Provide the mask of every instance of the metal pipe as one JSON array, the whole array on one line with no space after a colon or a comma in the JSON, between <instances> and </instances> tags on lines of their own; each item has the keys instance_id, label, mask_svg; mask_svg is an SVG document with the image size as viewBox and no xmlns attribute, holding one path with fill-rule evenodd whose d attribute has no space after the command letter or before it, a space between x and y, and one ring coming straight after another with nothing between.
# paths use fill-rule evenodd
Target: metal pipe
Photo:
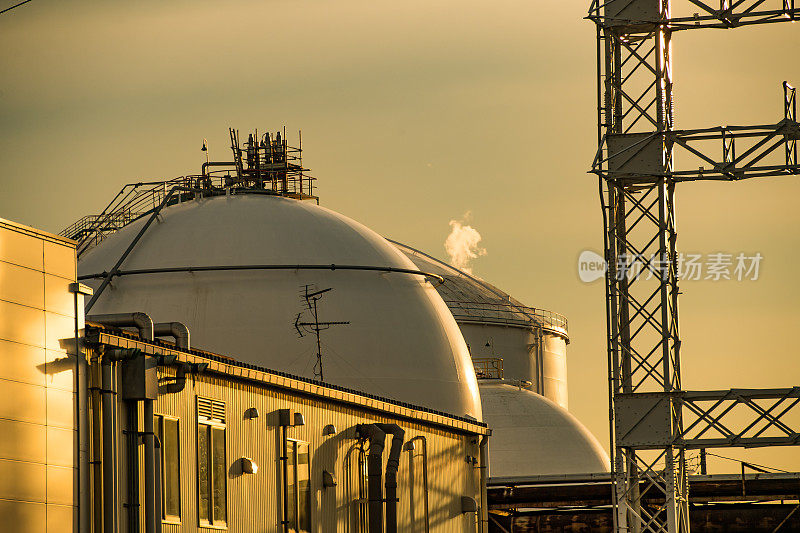
<instances>
[{"instance_id":1,"label":"metal pipe","mask_svg":"<svg viewBox=\"0 0 800 533\"><path fill-rule=\"evenodd\" d=\"M162 503L162 485L161 480L163 479L162 450L162 443L157 437L155 440L156 461L155 466L155 477L156 481L155 486L155 527L156 533L161 533L162 529L162 518L163 514Z\"/></svg>"},{"instance_id":2,"label":"metal pipe","mask_svg":"<svg viewBox=\"0 0 800 533\"><path fill-rule=\"evenodd\" d=\"M282 481L283 485L282 496L282 530L286 533L289 531L288 513L288 459L288 443L287 434L288 426L285 424L281 424L282 446L282 454L281 459L283 467L282 470Z\"/></svg>"},{"instance_id":3,"label":"metal pipe","mask_svg":"<svg viewBox=\"0 0 800 533\"><path fill-rule=\"evenodd\" d=\"M190 349L190 333L188 327L184 324L180 322L164 322L154 324L154 336L157 337L172 336L175 340L176 347L186 350Z\"/></svg>"},{"instance_id":4,"label":"metal pipe","mask_svg":"<svg viewBox=\"0 0 800 533\"><path fill-rule=\"evenodd\" d=\"M119 419L120 413L117 390L118 382L118 366L112 363L111 368L111 396L112 402L111 406L112 430L113 432L111 440L112 450L112 472L113 476L112 489L111 511L113 522L113 532L118 532L121 528L121 514L120 477L120 453L118 440L120 431L121 423Z\"/></svg>"},{"instance_id":5,"label":"metal pipe","mask_svg":"<svg viewBox=\"0 0 800 533\"><path fill-rule=\"evenodd\" d=\"M135 532L140 532L139 507L140 509L139 496L139 486L138 431L138 403L134 401L130 401L127 406L128 422L128 498L127 506L128 514L128 531L132 533Z\"/></svg>"},{"instance_id":6,"label":"metal pipe","mask_svg":"<svg viewBox=\"0 0 800 533\"><path fill-rule=\"evenodd\" d=\"M145 533L155 533L157 518L155 512L156 507L155 496L156 492L155 461L154 422L154 400L144 400L144 419L143 426L144 456L145 500L144 504L145 510Z\"/></svg>"},{"instance_id":7,"label":"metal pipe","mask_svg":"<svg viewBox=\"0 0 800 533\"><path fill-rule=\"evenodd\" d=\"M202 175L204 178L208 177L207 171L208 167L218 167L235 166L236 163L232 162L207 162L202 164L201 171Z\"/></svg>"},{"instance_id":8,"label":"metal pipe","mask_svg":"<svg viewBox=\"0 0 800 533\"><path fill-rule=\"evenodd\" d=\"M418 441L421 445L422 469L423 504L424 506L424 529L425 533L430 533L429 496L427 472L427 440L425 436L419 435L410 439L407 447L412 453L410 460L412 469L413 471L413 451L415 448L415 443Z\"/></svg>"},{"instance_id":9,"label":"metal pipe","mask_svg":"<svg viewBox=\"0 0 800 533\"><path fill-rule=\"evenodd\" d=\"M398 524L397 513L398 496L397 495L397 477L405 432L398 424L392 424L381 423L376 425L387 434L392 435L392 439L389 456L387 462L384 485L385 485L385 496L386 506L385 510L386 520L386 533L397 533Z\"/></svg>"},{"instance_id":10,"label":"metal pipe","mask_svg":"<svg viewBox=\"0 0 800 533\"><path fill-rule=\"evenodd\" d=\"M91 448L92 482L92 510L93 514L92 521L92 531L103 532L103 485L102 456L103 442L101 405L102 389L100 358L99 349L90 360L90 384L92 413L91 428L92 444Z\"/></svg>"},{"instance_id":11,"label":"metal pipe","mask_svg":"<svg viewBox=\"0 0 800 533\"><path fill-rule=\"evenodd\" d=\"M180 392L184 389L186 382L186 374L190 368L188 364L180 362L177 365L176 376L174 381L165 385L161 389L161 393L164 394L176 393Z\"/></svg>"},{"instance_id":12,"label":"metal pipe","mask_svg":"<svg viewBox=\"0 0 800 533\"><path fill-rule=\"evenodd\" d=\"M124 313L104 314L90 315L86 316L86 321L95 322L106 325L123 327L127 326L132 327L136 327L142 340L151 341L154 339L154 329L153 322L149 315L142 312L135 312L133 313Z\"/></svg>"},{"instance_id":13,"label":"metal pipe","mask_svg":"<svg viewBox=\"0 0 800 533\"><path fill-rule=\"evenodd\" d=\"M105 272L78 276L78 280L102 279L132 275L191 272L222 271L257 270L345 270L372 271L392 273L405 273L433 279L439 284L443 284L446 280L441 276L433 273L412 269L364 265L314 264L278 264L268 265L228 265L206 266L171 267L124 270L115 269L113 273Z\"/></svg>"},{"instance_id":14,"label":"metal pipe","mask_svg":"<svg viewBox=\"0 0 800 533\"><path fill-rule=\"evenodd\" d=\"M85 477L86 471L84 465L88 465L86 445L86 424L83 419L86 415L86 377L80 348L79 329L80 316L79 311L79 299L82 295L77 291L73 291L74 313L74 326L73 330L74 336L75 364L74 370L75 374L75 386L76 416L75 421L77 452L77 470L76 475L77 481L78 522L79 530L88 529L88 495Z\"/></svg>"},{"instance_id":15,"label":"metal pipe","mask_svg":"<svg viewBox=\"0 0 800 533\"><path fill-rule=\"evenodd\" d=\"M480 499L481 503L480 512L480 527L479 529L481 533L488 533L489 530L488 515L487 481L488 475L488 452L487 454L488 435L483 435L479 446L480 474Z\"/></svg>"},{"instance_id":16,"label":"metal pipe","mask_svg":"<svg viewBox=\"0 0 800 533\"><path fill-rule=\"evenodd\" d=\"M368 471L368 533L383 533L383 503L381 483L382 477L382 458L385 445L386 433L375 424L358 424L357 432L369 441L368 459L367 463Z\"/></svg>"},{"instance_id":17,"label":"metal pipe","mask_svg":"<svg viewBox=\"0 0 800 533\"><path fill-rule=\"evenodd\" d=\"M112 361L104 356L101 362L102 415L102 465L103 493L102 497L103 515L103 533L112 533L115 529L115 521L114 517L116 505L115 496L115 474L114 463L116 433L114 411L115 400L113 392Z\"/></svg>"}]
</instances>

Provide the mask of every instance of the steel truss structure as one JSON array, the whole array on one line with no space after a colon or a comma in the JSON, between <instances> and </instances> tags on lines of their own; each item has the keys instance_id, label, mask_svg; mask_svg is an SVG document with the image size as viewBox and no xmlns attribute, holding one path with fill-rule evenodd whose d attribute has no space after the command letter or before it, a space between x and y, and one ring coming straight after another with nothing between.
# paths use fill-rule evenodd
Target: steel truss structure
<instances>
[{"instance_id":1,"label":"steel truss structure","mask_svg":"<svg viewBox=\"0 0 800 533\"><path fill-rule=\"evenodd\" d=\"M704 28L728 28L800 19L800 11L791 0L720 0L718 9L698 0L683 0L681 8L697 9L695 13L673 15L671 0L593 0L587 17L597 25L598 149L591 169L598 177L605 231L606 286L612 467L614 486L614 524L617 532L685 532L689 530L688 482L685 450L710 447L800 445L800 433L785 422L787 413L800 410L800 389L742 390L691 392L682 390L678 306L678 281L674 194L677 182L700 180L739 180L758 177L800 174L796 146L800 136L794 88L784 82L784 118L775 124L682 130L674 128L671 39L676 31Z\"/></svg>"}]
</instances>

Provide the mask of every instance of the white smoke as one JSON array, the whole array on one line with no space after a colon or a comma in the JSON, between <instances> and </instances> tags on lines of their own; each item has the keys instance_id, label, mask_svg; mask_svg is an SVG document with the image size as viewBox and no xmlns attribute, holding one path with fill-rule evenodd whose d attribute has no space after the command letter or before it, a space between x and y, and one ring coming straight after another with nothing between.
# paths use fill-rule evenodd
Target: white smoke
<instances>
[{"instance_id":1,"label":"white smoke","mask_svg":"<svg viewBox=\"0 0 800 533\"><path fill-rule=\"evenodd\" d=\"M450 220L449 224L451 229L450 233L444 243L445 249L450 259L450 263L457 268L471 274L472 270L469 263L474 259L480 256L486 255L487 251L479 244L482 238L479 232L471 226L466 224L469 218L470 213L468 212L459 220Z\"/></svg>"}]
</instances>

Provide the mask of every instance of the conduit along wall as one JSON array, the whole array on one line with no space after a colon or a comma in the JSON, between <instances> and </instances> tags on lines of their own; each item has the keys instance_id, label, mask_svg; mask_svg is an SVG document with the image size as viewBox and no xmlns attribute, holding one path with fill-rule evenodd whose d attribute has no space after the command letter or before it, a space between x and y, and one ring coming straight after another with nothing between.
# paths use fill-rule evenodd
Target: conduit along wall
<instances>
[{"instance_id":1,"label":"conduit along wall","mask_svg":"<svg viewBox=\"0 0 800 533\"><path fill-rule=\"evenodd\" d=\"M102 345L97 347L97 357L100 361L99 377L95 372L94 398L101 407L101 413L94 409L94 422L102 431L95 430L95 463L101 465L101 474L95 478L95 487L102 493L102 499L95 503L95 516L97 531L120 532L120 509L126 510L127 531L153 533L161 532L161 484L160 443L156 442L154 422L154 403L159 393L157 367L161 365L173 364L177 366L176 379L162 388L162 393L177 393L184 389L186 372L193 369L189 365L159 356L148 355L137 349L106 349ZM154 335L175 337L177 347L189 349L189 330L178 321L154 325L148 314L137 312L88 316L87 321L108 326L136 328L141 340L153 342ZM128 488L124 500L120 497L119 446L118 437L121 433L126 436L127 469L124 473ZM139 443L144 445L144 469L139 466ZM124 430L120 433L118 417L123 412L126 422ZM140 502L140 484L142 473L144 478L144 502ZM122 398L123 404L119 405L116 398ZM140 523L143 507L143 523Z\"/></svg>"}]
</instances>

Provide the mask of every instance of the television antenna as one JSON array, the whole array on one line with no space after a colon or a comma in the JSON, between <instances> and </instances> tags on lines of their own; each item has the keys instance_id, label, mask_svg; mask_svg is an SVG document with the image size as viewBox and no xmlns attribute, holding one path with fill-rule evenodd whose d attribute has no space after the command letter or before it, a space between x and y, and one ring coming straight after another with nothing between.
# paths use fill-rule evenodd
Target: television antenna
<instances>
[{"instance_id":1,"label":"television antenna","mask_svg":"<svg viewBox=\"0 0 800 533\"><path fill-rule=\"evenodd\" d=\"M320 332L329 329L334 326L351 324L349 321L319 321L319 315L318 302L322 299L324 295L333 290L333 288L328 288L315 291L312 285L307 284L302 286L302 290L301 297L305 302L307 309L298 313L294 323L294 327L301 338L307 333L314 333L316 338L317 347L316 362L313 369L314 373L314 378L324 382L323 365L321 347ZM306 312L310 313L314 321L302 321L303 316Z\"/></svg>"}]
</instances>

